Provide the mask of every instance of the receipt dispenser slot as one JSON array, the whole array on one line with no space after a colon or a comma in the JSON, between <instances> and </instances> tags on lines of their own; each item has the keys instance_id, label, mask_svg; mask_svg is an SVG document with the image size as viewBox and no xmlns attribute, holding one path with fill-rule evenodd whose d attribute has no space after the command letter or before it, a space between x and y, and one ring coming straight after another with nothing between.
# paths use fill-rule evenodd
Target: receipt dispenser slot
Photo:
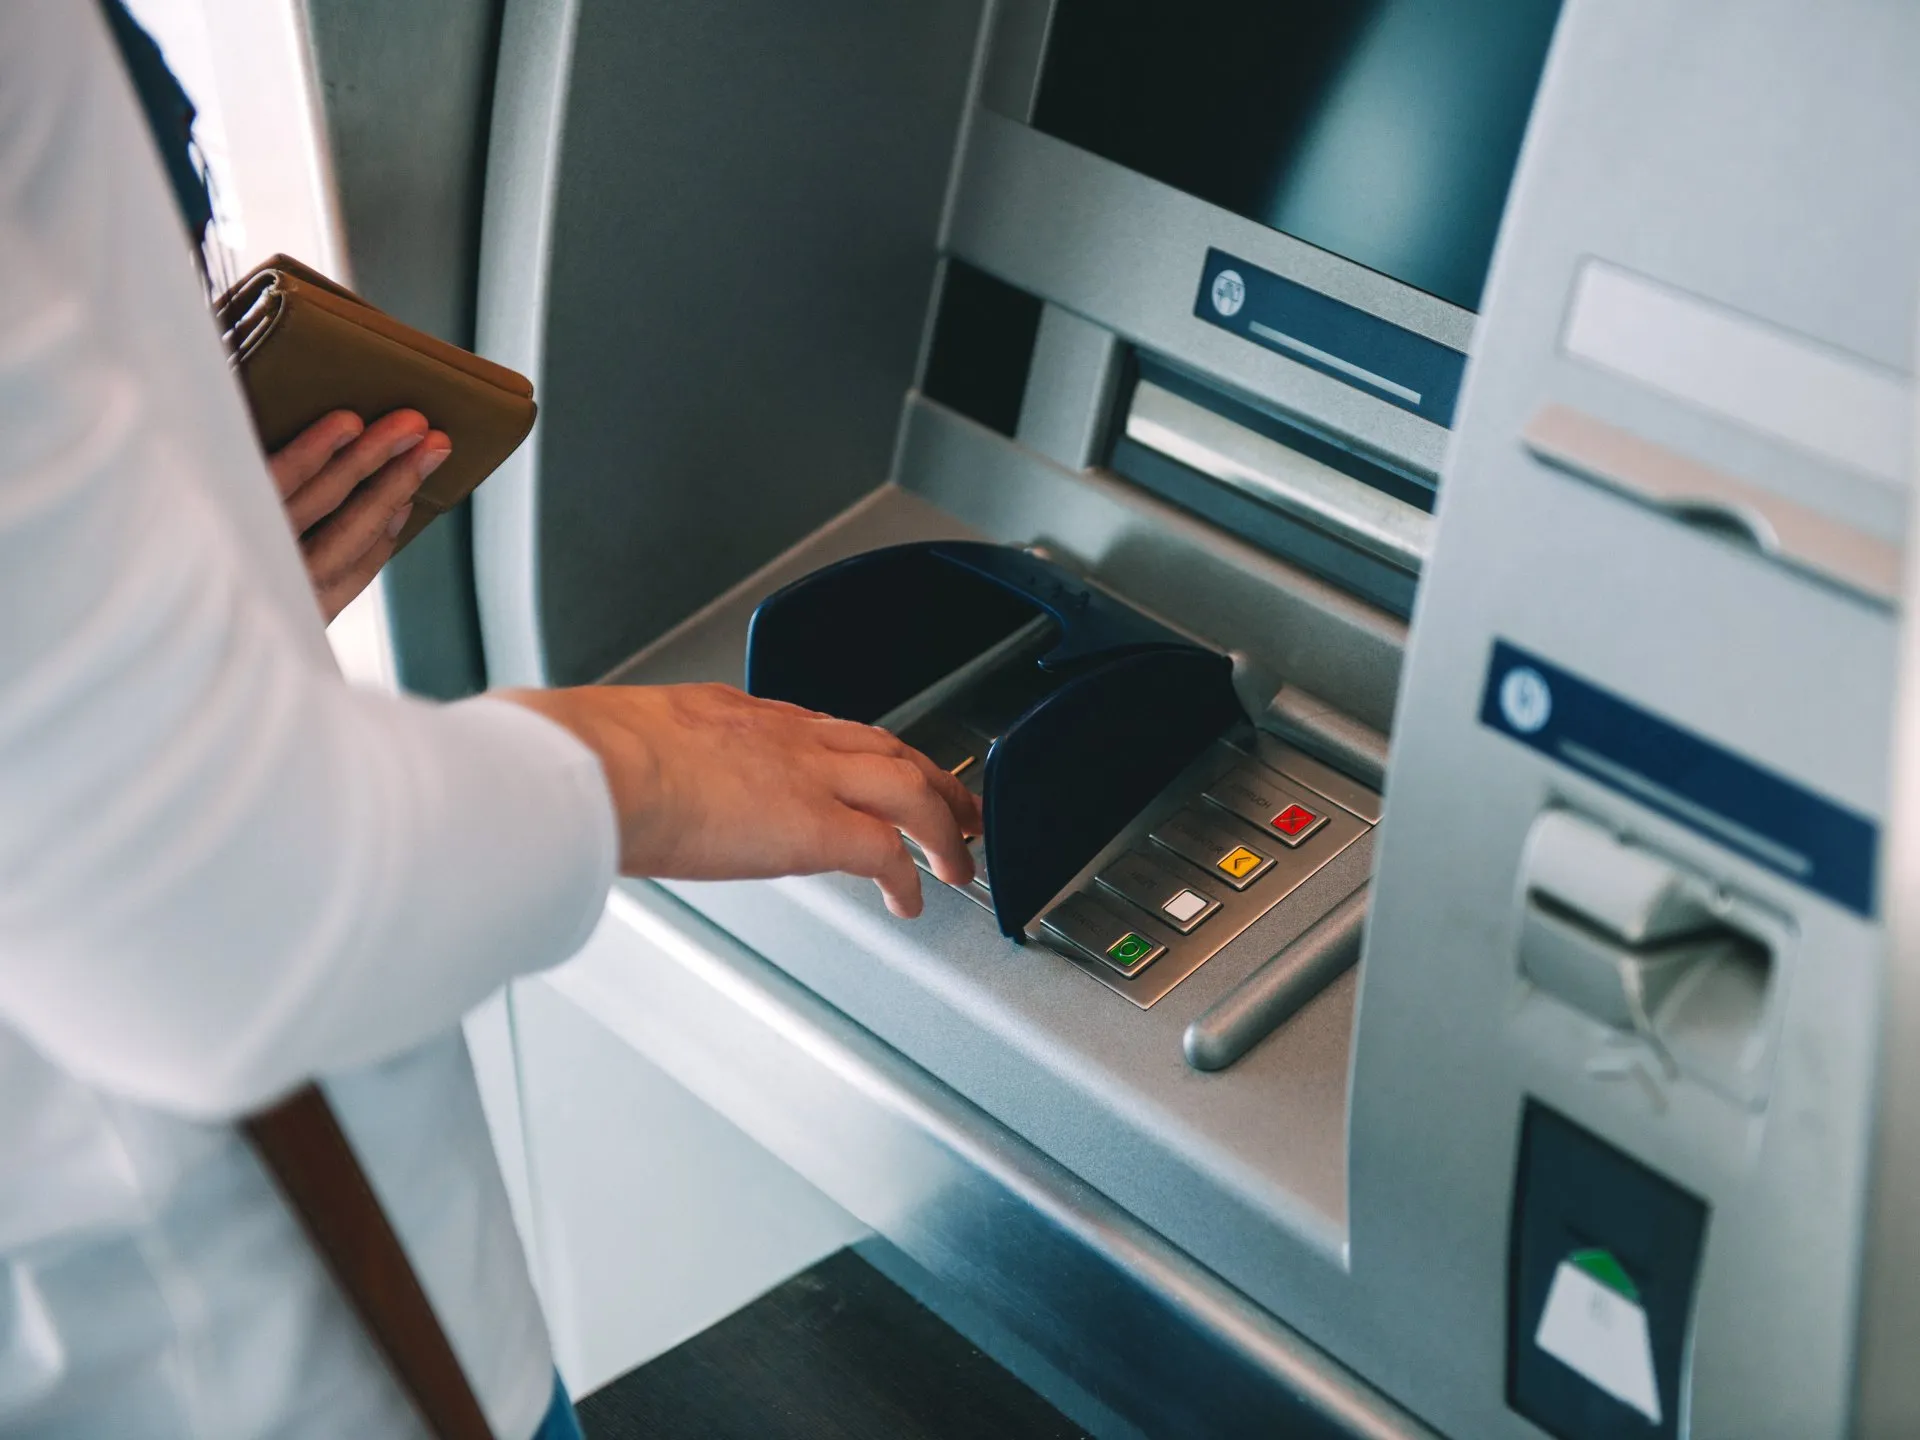
<instances>
[{"instance_id":1,"label":"receipt dispenser slot","mask_svg":"<svg viewBox=\"0 0 1920 1440\"><path fill-rule=\"evenodd\" d=\"M1787 929L1777 917L1731 894L1708 878L1616 835L1604 826L1571 811L1556 809L1539 816L1531 830L1522 856L1518 967L1528 981L1593 1019L1644 1038L1664 1061L1741 1104L1757 1104L1761 1098L1769 985Z\"/></svg>"}]
</instances>

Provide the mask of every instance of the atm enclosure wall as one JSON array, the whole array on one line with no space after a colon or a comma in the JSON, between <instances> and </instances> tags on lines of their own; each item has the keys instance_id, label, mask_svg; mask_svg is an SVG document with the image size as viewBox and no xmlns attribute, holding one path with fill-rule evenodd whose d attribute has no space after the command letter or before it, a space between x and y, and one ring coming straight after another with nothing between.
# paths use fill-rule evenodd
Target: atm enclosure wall
<instances>
[{"instance_id":1,"label":"atm enclosure wall","mask_svg":"<svg viewBox=\"0 0 1920 1440\"><path fill-rule=\"evenodd\" d=\"M1142 1433L1223 1433L1285 1415L1314 1433L1535 1437L1506 1403L1508 1229L1523 1104L1531 1095L1704 1199L1711 1213L1692 1318L1695 1434L1839 1434L1845 1406L1878 979L1877 926L1478 723L1494 640L1514 643L1869 819L1881 815L1893 660L1892 611L1530 459L1517 437L1546 402L1567 404L1892 545L1902 534L1902 486L1561 353L1570 293L1591 256L1887 378L1908 376L1920 254L1920 181L1898 147L1920 128L1920 17L1891 6L1565 5L1479 317L1074 149L1027 126L1047 7L1024 4L649 5L509 4L489 163L479 316L481 347L535 377L544 405L536 436L476 505L476 568L493 683L739 679L747 618L761 595L851 552L918 539L1041 542L1141 609L1394 739L1384 825L1146 1012L1044 955L1010 946L976 905L935 885L921 922L890 921L870 887L841 878L623 889L614 906L654 947L649 963L565 969L553 980L1000 1325L1015 1349ZM1782 915L1795 939L1775 961L1766 1101L1742 1108L1685 1080L1644 1084L1590 1073L1610 1030L1521 982L1516 959L1520 848L1537 814L1570 804ZM1438 530L1409 629L1399 620L1090 466L1131 346L1441 480ZM1213 245L1474 356L1452 432L1193 319L1194 285ZM1016 435L1000 436L914 391L944 256L962 258L1046 303ZM1367 878L1379 852L1366 960L1233 1068L1204 1076L1181 1059L1183 1027Z\"/></svg>"}]
</instances>

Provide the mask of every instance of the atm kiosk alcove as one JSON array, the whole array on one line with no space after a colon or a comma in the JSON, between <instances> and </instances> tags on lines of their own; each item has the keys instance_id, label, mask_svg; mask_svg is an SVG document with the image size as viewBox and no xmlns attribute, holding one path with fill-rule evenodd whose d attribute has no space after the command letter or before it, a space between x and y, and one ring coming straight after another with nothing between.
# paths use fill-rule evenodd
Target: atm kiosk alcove
<instances>
[{"instance_id":1,"label":"atm kiosk alcove","mask_svg":"<svg viewBox=\"0 0 1920 1440\"><path fill-rule=\"evenodd\" d=\"M722 679L898 729L990 793L984 891L935 886L910 925L848 878L622 886L614 909L653 946L645 966L568 969L551 983L626 1020L632 1044L923 1267L930 1294L1094 1434L1829 1437L1893 1405L1859 1370L1874 1335L1859 1322L1884 986L1881 877L1920 266L1920 10L1905 6L1396 0L1356 7L1206 3L532 0L507 6L486 197L480 340L541 386L540 430L476 501L474 562L493 683ZM1207 874L1223 835L1273 863L1242 891ZM1261 877L1325 856L1268 905ZM1313 816L1297 850L1273 824L1293 804ZM1183 973L1183 946L1231 936Z\"/></svg>"}]
</instances>

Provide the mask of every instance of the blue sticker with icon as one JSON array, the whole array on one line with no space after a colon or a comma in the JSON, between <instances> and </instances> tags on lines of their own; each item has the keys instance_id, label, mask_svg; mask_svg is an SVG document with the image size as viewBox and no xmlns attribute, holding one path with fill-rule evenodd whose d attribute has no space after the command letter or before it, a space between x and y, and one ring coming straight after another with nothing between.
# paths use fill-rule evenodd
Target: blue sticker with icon
<instances>
[{"instance_id":1,"label":"blue sticker with icon","mask_svg":"<svg viewBox=\"0 0 1920 1440\"><path fill-rule=\"evenodd\" d=\"M1444 427L1452 424L1467 357L1460 352L1217 249L1208 250L1193 313L1196 317Z\"/></svg>"},{"instance_id":2,"label":"blue sticker with icon","mask_svg":"<svg viewBox=\"0 0 1920 1440\"><path fill-rule=\"evenodd\" d=\"M1507 642L1496 640L1481 699L1480 722L1764 867L1869 919L1875 914L1877 823Z\"/></svg>"}]
</instances>

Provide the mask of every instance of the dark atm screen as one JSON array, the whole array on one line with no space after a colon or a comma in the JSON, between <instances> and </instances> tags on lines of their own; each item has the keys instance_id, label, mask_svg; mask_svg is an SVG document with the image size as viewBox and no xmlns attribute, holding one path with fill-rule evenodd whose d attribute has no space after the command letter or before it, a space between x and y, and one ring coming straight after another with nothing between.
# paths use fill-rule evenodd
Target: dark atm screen
<instances>
[{"instance_id":1,"label":"dark atm screen","mask_svg":"<svg viewBox=\"0 0 1920 1440\"><path fill-rule=\"evenodd\" d=\"M1057 0L1034 124L1049 134L1466 308L1477 310L1502 210L1560 0Z\"/></svg>"}]
</instances>

